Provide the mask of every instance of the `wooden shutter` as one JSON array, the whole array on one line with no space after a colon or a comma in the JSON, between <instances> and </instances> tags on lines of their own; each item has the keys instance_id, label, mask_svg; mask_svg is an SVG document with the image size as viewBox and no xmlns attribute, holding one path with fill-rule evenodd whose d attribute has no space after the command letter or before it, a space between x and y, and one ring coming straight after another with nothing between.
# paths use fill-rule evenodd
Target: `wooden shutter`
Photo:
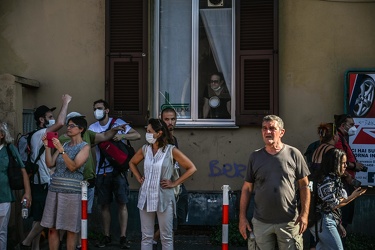
<instances>
[{"instance_id":1,"label":"wooden shutter","mask_svg":"<svg viewBox=\"0 0 375 250\"><path fill-rule=\"evenodd\" d=\"M278 114L278 9L277 0L241 0L236 2L236 49L236 61L237 65L236 70L236 125L257 125L261 124L262 118L268 114Z\"/></svg>"},{"instance_id":2,"label":"wooden shutter","mask_svg":"<svg viewBox=\"0 0 375 250\"><path fill-rule=\"evenodd\" d=\"M106 4L106 98L110 105L111 116L122 117L125 121L129 122L133 125L145 125L147 117L147 62L148 54L147 31L148 17L147 12L148 4L147 0L107 0Z\"/></svg>"}]
</instances>

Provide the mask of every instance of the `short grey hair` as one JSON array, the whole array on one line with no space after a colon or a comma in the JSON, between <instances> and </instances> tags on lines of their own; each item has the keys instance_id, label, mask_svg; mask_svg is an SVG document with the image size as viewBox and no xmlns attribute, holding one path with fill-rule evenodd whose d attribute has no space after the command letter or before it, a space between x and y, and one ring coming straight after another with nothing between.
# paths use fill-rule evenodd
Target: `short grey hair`
<instances>
[{"instance_id":1,"label":"short grey hair","mask_svg":"<svg viewBox=\"0 0 375 250\"><path fill-rule=\"evenodd\" d=\"M0 144L9 144L13 142L14 140L11 136L8 129L7 123L3 122L0 121L0 133L4 135L4 138L1 139Z\"/></svg>"},{"instance_id":2,"label":"short grey hair","mask_svg":"<svg viewBox=\"0 0 375 250\"><path fill-rule=\"evenodd\" d=\"M283 120L279 117L275 115L268 115L263 118L263 122L276 121L278 123L278 127L281 129L284 129L284 124Z\"/></svg>"}]
</instances>

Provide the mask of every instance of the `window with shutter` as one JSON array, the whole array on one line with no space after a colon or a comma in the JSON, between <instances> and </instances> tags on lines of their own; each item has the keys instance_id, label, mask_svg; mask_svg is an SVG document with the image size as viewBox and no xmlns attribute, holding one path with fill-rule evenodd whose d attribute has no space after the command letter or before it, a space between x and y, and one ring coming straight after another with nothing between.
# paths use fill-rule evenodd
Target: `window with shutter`
<instances>
[{"instance_id":1,"label":"window with shutter","mask_svg":"<svg viewBox=\"0 0 375 250\"><path fill-rule=\"evenodd\" d=\"M278 0L222 0L219 5L207 0L156 0L149 3L152 8L152 27L148 28L147 0L108 0L107 4L106 33L106 97L111 105L114 115L123 116L126 120L138 125L144 125L147 115L147 107L151 107L152 116L157 116L163 107L171 106L176 109L179 119L177 126L214 126L259 125L264 115L271 114L278 114ZM209 97L210 88L215 89L216 79L212 79L211 72L221 71L227 100L224 101ZM229 116L215 117L205 115L205 104L209 102L210 108L222 105L229 112ZM147 104L147 66L150 62L152 72L150 93L153 105ZM153 41L153 60L149 62L147 40Z\"/></svg>"},{"instance_id":2,"label":"window with shutter","mask_svg":"<svg viewBox=\"0 0 375 250\"><path fill-rule=\"evenodd\" d=\"M147 117L147 70L148 46L147 42L148 22L148 15L147 10L148 4L147 0L106 0L106 98L110 105L112 115L120 117L134 125L145 125Z\"/></svg>"},{"instance_id":3,"label":"window with shutter","mask_svg":"<svg viewBox=\"0 0 375 250\"><path fill-rule=\"evenodd\" d=\"M268 114L278 114L278 13L278 0L242 0L237 3L237 21L236 26L237 30L236 77L237 83L236 88L237 92L236 113L236 125L260 125L264 116Z\"/></svg>"}]
</instances>

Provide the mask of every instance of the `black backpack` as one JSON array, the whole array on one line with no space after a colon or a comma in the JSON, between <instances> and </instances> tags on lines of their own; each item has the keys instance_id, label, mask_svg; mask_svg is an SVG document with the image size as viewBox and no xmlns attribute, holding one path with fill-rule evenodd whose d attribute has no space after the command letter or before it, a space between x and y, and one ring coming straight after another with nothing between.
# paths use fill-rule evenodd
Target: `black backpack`
<instances>
[{"instance_id":1,"label":"black backpack","mask_svg":"<svg viewBox=\"0 0 375 250\"><path fill-rule=\"evenodd\" d=\"M10 144L6 144L8 145L5 145L7 151L9 162L7 172L9 183L10 188L13 190L20 190L24 189L23 175L22 172L21 167L17 160L14 156L10 148Z\"/></svg>"},{"instance_id":2,"label":"black backpack","mask_svg":"<svg viewBox=\"0 0 375 250\"><path fill-rule=\"evenodd\" d=\"M38 172L39 166L35 163L39 160L45 149L44 146L41 146L37 157L35 161L36 162L32 162L31 157L32 152L31 149L31 139L34 134L34 133L38 131L38 129L25 134L20 136L17 141L17 148L20 154L21 158L25 165L26 172L27 172L29 176L32 176Z\"/></svg>"}]
</instances>

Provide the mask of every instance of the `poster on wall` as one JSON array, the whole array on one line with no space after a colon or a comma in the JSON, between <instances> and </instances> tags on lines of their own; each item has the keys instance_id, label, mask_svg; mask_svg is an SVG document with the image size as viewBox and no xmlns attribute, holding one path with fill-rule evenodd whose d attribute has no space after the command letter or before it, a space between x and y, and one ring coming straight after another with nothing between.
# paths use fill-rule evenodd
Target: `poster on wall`
<instances>
[{"instance_id":1,"label":"poster on wall","mask_svg":"<svg viewBox=\"0 0 375 250\"><path fill-rule=\"evenodd\" d=\"M355 135L349 137L349 142L354 154L359 162L368 168L366 172L358 172L355 178L362 182L362 185L375 186L375 107L374 103L375 87L375 70L363 70L361 71L347 71L346 75L345 100L345 111L353 117L357 130Z\"/></svg>"}]
</instances>

